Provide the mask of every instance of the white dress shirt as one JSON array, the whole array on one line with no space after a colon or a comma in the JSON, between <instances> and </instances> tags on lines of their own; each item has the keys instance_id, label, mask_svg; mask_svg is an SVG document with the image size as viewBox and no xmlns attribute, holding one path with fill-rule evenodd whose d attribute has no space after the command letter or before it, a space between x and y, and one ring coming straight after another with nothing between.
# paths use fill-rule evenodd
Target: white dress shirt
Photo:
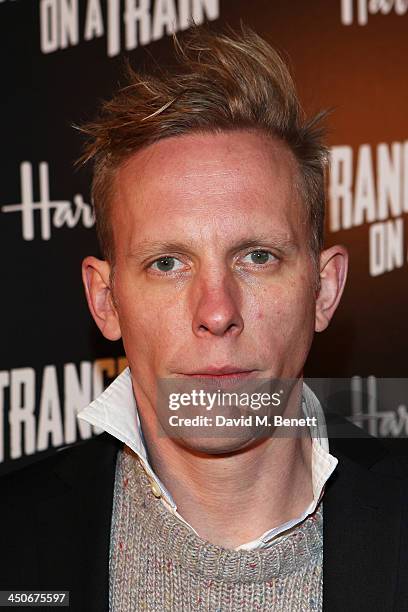
<instances>
[{"instance_id":1,"label":"white dress shirt","mask_svg":"<svg viewBox=\"0 0 408 612\"><path fill-rule=\"evenodd\" d=\"M136 402L133 390L130 370L128 366L111 384L102 394L77 414L78 418L102 429L123 442L136 453L150 480L153 492L169 510L198 535L197 531L177 512L177 507L170 493L160 480L149 462ZM316 417L317 425L309 427L312 438L312 482L313 500L300 516L284 523L265 532L258 538L235 548L235 550L253 550L259 548L267 548L274 538L297 525L314 512L323 494L325 484L337 465L338 460L330 454L324 415L320 403L310 388L303 382L302 397L302 406L305 416Z\"/></svg>"}]
</instances>

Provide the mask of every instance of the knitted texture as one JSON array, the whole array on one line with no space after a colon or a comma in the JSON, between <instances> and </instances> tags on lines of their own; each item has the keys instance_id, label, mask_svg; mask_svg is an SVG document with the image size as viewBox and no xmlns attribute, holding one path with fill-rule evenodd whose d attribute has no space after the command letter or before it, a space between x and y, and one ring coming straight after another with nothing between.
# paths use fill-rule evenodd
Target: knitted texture
<instances>
[{"instance_id":1,"label":"knitted texture","mask_svg":"<svg viewBox=\"0 0 408 612\"><path fill-rule=\"evenodd\" d=\"M199 537L186 525L170 512L152 492L149 480L137 456L126 445L118 454L115 479L109 564L109 612L252 612L256 611L297 612L322 611L322 595L323 519L321 502L315 512L299 525L277 537L268 548L249 551L228 549L213 544Z\"/></svg>"}]
</instances>

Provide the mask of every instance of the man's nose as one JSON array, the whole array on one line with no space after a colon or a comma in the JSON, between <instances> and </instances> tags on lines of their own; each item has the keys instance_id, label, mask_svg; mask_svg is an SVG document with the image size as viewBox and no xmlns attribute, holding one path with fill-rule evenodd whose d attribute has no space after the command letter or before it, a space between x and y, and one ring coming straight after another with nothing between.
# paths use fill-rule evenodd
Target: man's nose
<instances>
[{"instance_id":1,"label":"man's nose","mask_svg":"<svg viewBox=\"0 0 408 612\"><path fill-rule=\"evenodd\" d=\"M194 334L200 337L221 336L238 336L242 331L244 327L244 323L241 313L241 297L239 288L233 278L223 277L224 278L200 280L196 285L194 289L194 313L192 325Z\"/></svg>"}]
</instances>

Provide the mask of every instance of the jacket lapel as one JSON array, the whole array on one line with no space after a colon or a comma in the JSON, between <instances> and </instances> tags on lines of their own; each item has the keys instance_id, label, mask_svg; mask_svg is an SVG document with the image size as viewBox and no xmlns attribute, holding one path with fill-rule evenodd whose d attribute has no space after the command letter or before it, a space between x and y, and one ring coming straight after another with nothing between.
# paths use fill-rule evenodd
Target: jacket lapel
<instances>
[{"instance_id":1,"label":"jacket lapel","mask_svg":"<svg viewBox=\"0 0 408 612\"><path fill-rule=\"evenodd\" d=\"M39 572L41 583L47 588L70 590L70 607L76 611L98 612L108 611L109 595L109 551L114 479L117 451L122 444L108 434L102 434L93 440L70 450L70 454L77 451L77 458L62 456L55 469L55 481L50 498L45 499L37 506ZM49 536L50 532L55 536L51 542Z\"/></svg>"},{"instance_id":2,"label":"jacket lapel","mask_svg":"<svg viewBox=\"0 0 408 612\"><path fill-rule=\"evenodd\" d=\"M349 612L365 610L384 612L393 610L398 576L401 521L401 495L398 481L378 475L373 471L348 458L336 445L337 439L330 440L331 451L339 460L338 466L327 483L323 503L323 545L324 549L323 570L323 610L331 612ZM343 449L348 445L354 456L367 444L364 439L341 441ZM366 464L371 461L367 454L363 459ZM375 446L375 440L368 441Z\"/></svg>"}]
</instances>

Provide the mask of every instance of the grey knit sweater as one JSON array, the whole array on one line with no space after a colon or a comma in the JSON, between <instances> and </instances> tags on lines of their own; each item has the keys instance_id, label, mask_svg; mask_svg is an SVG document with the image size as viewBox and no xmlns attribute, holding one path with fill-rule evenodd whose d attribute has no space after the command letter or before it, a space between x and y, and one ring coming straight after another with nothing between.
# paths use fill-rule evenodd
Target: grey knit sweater
<instances>
[{"instance_id":1,"label":"grey knit sweater","mask_svg":"<svg viewBox=\"0 0 408 612\"><path fill-rule=\"evenodd\" d=\"M313 515L275 540L269 548L250 551L226 549L203 540L173 514L153 495L148 478L136 455L125 446L118 454L114 491L114 500L111 529L110 560L110 612L193 612L252 612L256 611L297 612L322 611L322 531L322 502Z\"/></svg>"}]
</instances>

